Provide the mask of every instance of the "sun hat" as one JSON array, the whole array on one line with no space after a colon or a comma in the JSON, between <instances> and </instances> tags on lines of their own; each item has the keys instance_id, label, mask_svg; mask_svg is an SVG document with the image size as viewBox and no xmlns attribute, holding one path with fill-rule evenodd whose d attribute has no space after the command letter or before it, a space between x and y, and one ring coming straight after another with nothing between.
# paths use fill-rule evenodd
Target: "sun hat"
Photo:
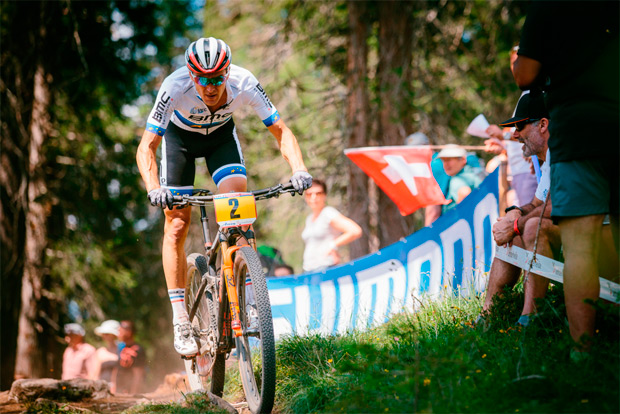
<instances>
[{"instance_id":1,"label":"sun hat","mask_svg":"<svg viewBox=\"0 0 620 414\"><path fill-rule=\"evenodd\" d=\"M114 335L118 337L119 333L120 323L115 320L105 320L100 326L96 327L94 331L96 335L101 336L104 334L110 334Z\"/></svg>"},{"instance_id":2,"label":"sun hat","mask_svg":"<svg viewBox=\"0 0 620 414\"><path fill-rule=\"evenodd\" d=\"M415 146L418 145L428 145L429 143L429 139L424 133L420 132L416 132L414 133L409 135L405 140L405 145Z\"/></svg>"},{"instance_id":3,"label":"sun hat","mask_svg":"<svg viewBox=\"0 0 620 414\"><path fill-rule=\"evenodd\" d=\"M454 144L447 144L437 155L438 158L466 158L467 154L466 150L458 145Z\"/></svg>"},{"instance_id":4,"label":"sun hat","mask_svg":"<svg viewBox=\"0 0 620 414\"><path fill-rule=\"evenodd\" d=\"M546 108L543 95L539 94L526 93L522 95L517 104L514 116L498 125L502 127L509 126L511 127L520 122L531 120L538 120L543 118L550 119Z\"/></svg>"},{"instance_id":5,"label":"sun hat","mask_svg":"<svg viewBox=\"0 0 620 414\"><path fill-rule=\"evenodd\" d=\"M84 328L80 325L76 323L69 323L64 326L64 331L66 335L73 334L83 336L85 336L85 332Z\"/></svg>"}]
</instances>

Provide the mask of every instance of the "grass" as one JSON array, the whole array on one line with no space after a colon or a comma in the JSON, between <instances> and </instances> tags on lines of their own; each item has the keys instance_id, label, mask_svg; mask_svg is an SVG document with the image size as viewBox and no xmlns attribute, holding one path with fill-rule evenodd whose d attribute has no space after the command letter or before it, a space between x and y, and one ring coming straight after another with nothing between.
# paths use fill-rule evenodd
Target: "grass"
<instances>
[{"instance_id":1,"label":"grass","mask_svg":"<svg viewBox=\"0 0 620 414\"><path fill-rule=\"evenodd\" d=\"M277 344L278 376L275 412L281 413L334 412L387 413L437 412L508 413L547 412L577 413L596 412L620 412L620 388L619 315L617 306L597 304L598 326L590 357L576 362L569 357L572 346L566 320L561 287L552 287L546 298L538 303L540 311L527 328L515 326L523 300L522 290L507 291L494 305L482 323L472 323L479 315L483 298L448 297L441 301L424 301L415 313L402 313L377 329L340 336L311 335L303 337L287 337ZM189 394L183 404L150 405L135 407L127 412L131 414L162 413L201 413L221 412L202 397ZM233 402L242 400L243 393L238 371L232 368L228 373L224 399Z\"/></svg>"},{"instance_id":2,"label":"grass","mask_svg":"<svg viewBox=\"0 0 620 414\"><path fill-rule=\"evenodd\" d=\"M416 314L401 314L385 325L371 331L343 336L328 336L290 337L279 344L278 405L283 412L473 412L620 412L619 395L618 308L599 306L600 329L595 338L591 357L581 362L572 362L569 357L572 345L565 320L561 288L554 288L540 304L542 310L527 328L515 327L523 299L520 291L508 292L493 307L484 324L472 325L481 308L481 298L447 298L444 302L424 302Z\"/></svg>"}]
</instances>

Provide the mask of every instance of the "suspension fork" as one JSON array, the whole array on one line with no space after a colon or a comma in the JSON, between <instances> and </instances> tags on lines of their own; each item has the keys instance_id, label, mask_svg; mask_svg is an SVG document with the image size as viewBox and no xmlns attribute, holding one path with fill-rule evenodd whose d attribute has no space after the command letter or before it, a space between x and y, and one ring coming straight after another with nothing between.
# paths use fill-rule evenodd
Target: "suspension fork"
<instances>
[{"instance_id":1,"label":"suspension fork","mask_svg":"<svg viewBox=\"0 0 620 414\"><path fill-rule=\"evenodd\" d=\"M231 315L231 327L236 337L242 336L242 331L240 317L240 312L238 295L236 287L236 282L233 273L233 265L232 254L241 248L241 246L229 246L227 241L221 241L222 263L222 267L221 271L224 276Z\"/></svg>"}]
</instances>

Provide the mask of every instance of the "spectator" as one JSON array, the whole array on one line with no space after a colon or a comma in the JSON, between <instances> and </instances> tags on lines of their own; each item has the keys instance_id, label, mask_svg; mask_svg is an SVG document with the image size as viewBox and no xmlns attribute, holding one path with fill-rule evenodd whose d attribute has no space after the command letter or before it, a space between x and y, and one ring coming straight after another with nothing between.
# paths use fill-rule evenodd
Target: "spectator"
<instances>
[{"instance_id":1,"label":"spectator","mask_svg":"<svg viewBox=\"0 0 620 414\"><path fill-rule=\"evenodd\" d=\"M94 356L96 351L94 347L84 341L85 331L83 327L76 323L71 323L64 326L65 338L68 345L63 354L62 374L61 378L65 380L77 378L91 379L94 378L95 360Z\"/></svg>"},{"instance_id":2,"label":"spectator","mask_svg":"<svg viewBox=\"0 0 620 414\"><path fill-rule=\"evenodd\" d=\"M283 277L287 276L294 275L294 270L290 265L284 264L280 264L276 266L274 270L274 276L279 277Z\"/></svg>"},{"instance_id":3,"label":"spectator","mask_svg":"<svg viewBox=\"0 0 620 414\"><path fill-rule=\"evenodd\" d=\"M302 233L302 238L306 244L303 257L303 271L317 270L338 264L342 261L337 248L346 245L362 236L362 231L359 225L339 212L334 208L326 205L326 185L323 181L314 179L312 186L304 193L305 200L312 212L306 219L305 227Z\"/></svg>"},{"instance_id":4,"label":"spectator","mask_svg":"<svg viewBox=\"0 0 620 414\"><path fill-rule=\"evenodd\" d=\"M119 364L117 369L116 388L118 393L135 394L141 392L145 376L146 357L144 349L140 345L135 342L135 327L133 322L125 320L120 323L119 338L122 342L118 346Z\"/></svg>"},{"instance_id":5,"label":"spectator","mask_svg":"<svg viewBox=\"0 0 620 414\"><path fill-rule=\"evenodd\" d=\"M118 350L117 341L119 334L120 325L118 321L114 320L106 320L94 330L95 334L101 337L106 345L97 349L95 355L96 364L93 378L108 381L111 385L111 392L116 393L116 371L118 364Z\"/></svg>"},{"instance_id":6,"label":"spectator","mask_svg":"<svg viewBox=\"0 0 620 414\"><path fill-rule=\"evenodd\" d=\"M551 198L554 204L552 215L559 225L565 260L563 279L566 306L571 336L577 345L572 355L578 359L581 355L577 352L588 351L595 324L595 308L586 302L599 299L599 254L602 223L606 212L610 215L617 257L618 253L619 175L618 163L620 126L619 71L619 2L532 2L522 30L519 54L514 66L514 78L521 89L543 88L547 93L546 100L549 113L553 120L549 142L551 157Z\"/></svg>"},{"instance_id":7,"label":"spectator","mask_svg":"<svg viewBox=\"0 0 620 414\"><path fill-rule=\"evenodd\" d=\"M516 205L526 204L533 199L537 186L536 176L531 171L530 163L524 158L522 144L515 141L511 140L512 135L510 130L502 129L497 125L490 125L486 131L491 138L485 141L487 147L487 151L498 155L502 153L506 154L510 171L511 181L511 187L515 190L516 196L514 203ZM514 63L517 58L517 52L520 47L516 46L511 50L510 57L510 69L514 72Z\"/></svg>"},{"instance_id":8,"label":"spectator","mask_svg":"<svg viewBox=\"0 0 620 414\"><path fill-rule=\"evenodd\" d=\"M481 179L475 170L467 164L467 154L465 150L457 145L453 144L447 144L439 153L437 157L441 159L446 174L451 177L446 196L446 199L452 202L442 207L442 214L452 208L459 203L476 188L480 185Z\"/></svg>"},{"instance_id":9,"label":"spectator","mask_svg":"<svg viewBox=\"0 0 620 414\"><path fill-rule=\"evenodd\" d=\"M493 235L498 245L513 245L533 251L538 227L540 222L540 231L536 253L550 258L559 253L560 247L559 229L550 220L551 203L547 204L546 211L541 223L540 218L545 199L549 190L550 180L548 152L549 126L549 117L546 111L542 97L533 98L528 94L524 94L519 101L514 116L500 125L505 126L516 126L514 135L523 145L523 155L528 157L535 154L541 161L546 161L542 169L542 177L531 203L519 207L513 206L506 209L506 215L497 221L493 227ZM494 257L489 274L489 279L483 312L488 312L496 295L501 293L505 286L514 287L521 273L520 268ZM522 314L517 323L526 326L529 322L529 315L536 312L535 299L544 297L549 283L548 279L531 273L524 287L525 296Z\"/></svg>"},{"instance_id":10,"label":"spectator","mask_svg":"<svg viewBox=\"0 0 620 414\"><path fill-rule=\"evenodd\" d=\"M443 164L435 151L432 156L431 167L433 175L445 197L447 197L450 181L450 176L447 175L444 169ZM405 145L410 146L418 146L429 145L430 142L427 136L421 132L417 132L408 136L405 140ZM442 210L442 205L426 206L425 209L425 226L428 226L441 216ZM476 172L481 173L482 170L479 158L474 154L467 154L467 164Z\"/></svg>"},{"instance_id":11,"label":"spectator","mask_svg":"<svg viewBox=\"0 0 620 414\"><path fill-rule=\"evenodd\" d=\"M261 245L257 247L257 252L262 265L264 274L268 276L274 276L274 270L277 265L283 264L282 255L278 248L266 245Z\"/></svg>"},{"instance_id":12,"label":"spectator","mask_svg":"<svg viewBox=\"0 0 620 414\"><path fill-rule=\"evenodd\" d=\"M442 162L437 157L436 159L437 153L433 153L433 158L431 162L431 168L433 175L445 197L448 190L450 178L444 171ZM417 132L408 136L405 140L405 145L414 146L429 145L429 139L423 132ZM425 226L428 226L441 216L441 212L442 210L441 205L433 205L425 207Z\"/></svg>"}]
</instances>

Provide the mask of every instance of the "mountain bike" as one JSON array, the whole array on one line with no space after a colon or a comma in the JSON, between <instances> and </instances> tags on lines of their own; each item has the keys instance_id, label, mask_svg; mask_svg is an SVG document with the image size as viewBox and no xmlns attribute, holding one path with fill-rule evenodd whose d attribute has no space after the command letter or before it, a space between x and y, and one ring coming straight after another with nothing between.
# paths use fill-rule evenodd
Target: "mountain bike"
<instances>
[{"instance_id":1,"label":"mountain bike","mask_svg":"<svg viewBox=\"0 0 620 414\"><path fill-rule=\"evenodd\" d=\"M235 348L242 382L249 410L253 413L270 412L274 403L276 372L275 347L272 316L267 287L260 260L256 250L255 235L251 226L257 217L255 200L273 198L285 193L296 194L291 183L245 193L229 193L213 195L207 190L194 190L192 195L174 196L174 206L199 206L205 250L204 253L192 253L187 258L186 305L199 351L198 355L184 358L190 388L194 391L206 391L210 379L210 392L221 397L224 389L226 361ZM207 206L213 206L219 229L213 239L210 235Z\"/></svg>"}]
</instances>

